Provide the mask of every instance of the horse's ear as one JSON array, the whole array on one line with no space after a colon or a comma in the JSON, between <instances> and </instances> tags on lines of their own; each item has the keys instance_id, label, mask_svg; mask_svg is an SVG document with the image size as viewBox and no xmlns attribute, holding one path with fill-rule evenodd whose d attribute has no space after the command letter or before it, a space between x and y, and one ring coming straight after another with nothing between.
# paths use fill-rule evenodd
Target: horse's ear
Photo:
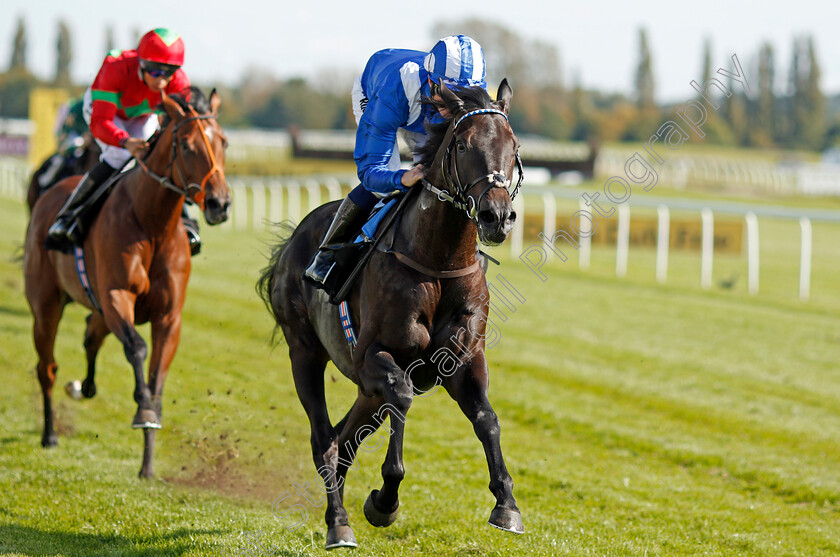
<instances>
[{"instance_id":1,"label":"horse's ear","mask_svg":"<svg viewBox=\"0 0 840 557\"><path fill-rule=\"evenodd\" d=\"M162 103L165 110L173 121L177 122L185 118L185 112L179 104L167 95L165 91L161 91Z\"/></svg>"},{"instance_id":2,"label":"horse's ear","mask_svg":"<svg viewBox=\"0 0 840 557\"><path fill-rule=\"evenodd\" d=\"M512 89L505 77L500 83L496 98L496 101L500 108L505 114L509 114L510 104L513 94Z\"/></svg>"},{"instance_id":3,"label":"horse's ear","mask_svg":"<svg viewBox=\"0 0 840 557\"><path fill-rule=\"evenodd\" d=\"M218 110L221 103L220 95L217 92L215 87L211 92L209 99L210 104L211 112L214 116L218 116Z\"/></svg>"},{"instance_id":4,"label":"horse's ear","mask_svg":"<svg viewBox=\"0 0 840 557\"><path fill-rule=\"evenodd\" d=\"M449 89L442 80L440 83L440 95L446 107L453 116L463 111L463 103L459 97Z\"/></svg>"}]
</instances>

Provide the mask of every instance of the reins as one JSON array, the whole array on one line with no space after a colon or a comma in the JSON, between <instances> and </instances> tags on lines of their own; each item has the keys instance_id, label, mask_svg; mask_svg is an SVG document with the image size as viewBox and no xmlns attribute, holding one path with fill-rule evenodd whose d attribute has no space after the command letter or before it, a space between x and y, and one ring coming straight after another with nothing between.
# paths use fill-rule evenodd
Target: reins
<instances>
[{"instance_id":1,"label":"reins","mask_svg":"<svg viewBox=\"0 0 840 557\"><path fill-rule=\"evenodd\" d=\"M217 162L208 138L202 125L198 125L200 133L206 147L211 164L211 168L202 180L200 184L190 183L180 187L174 183L170 177L160 175L152 170L140 159L136 159L143 172L162 186L177 193L194 202L203 210L204 206L205 186L210 177L216 172L223 173ZM181 183L185 184L184 175L180 165L177 161L181 158L177 143L177 131L187 123L202 120L216 119L213 114L199 115L191 107L189 112L195 116L186 118L174 126L172 132L172 157L166 168L168 170L174 165Z\"/></svg>"},{"instance_id":2,"label":"reins","mask_svg":"<svg viewBox=\"0 0 840 557\"><path fill-rule=\"evenodd\" d=\"M441 173L449 188L454 194L433 185L425 177L420 179L424 188L434 194L439 201L451 203L456 208L465 212L469 219L478 224L478 206L485 195L494 187L503 187L509 190L511 201L519 191L524 175L520 156L518 150L515 156L516 164L519 175L515 188L510 192L511 180L500 170L475 178L465 186L462 184L457 163L457 157L453 157L452 148L456 141L456 132L459 125L467 118L478 115L502 115L507 122L509 117L502 111L491 107L469 111L456 120L452 128L450 140L441 163ZM429 277L440 279L458 278L471 274L481 268L480 260L476 259L472 264L460 269L441 271L429 268L403 254L379 245L377 249L394 256L402 264ZM483 180L488 180L488 185L477 198L466 194L469 190ZM454 179L450 169L454 170Z\"/></svg>"},{"instance_id":3,"label":"reins","mask_svg":"<svg viewBox=\"0 0 840 557\"><path fill-rule=\"evenodd\" d=\"M457 159L452 156L452 148L456 140L455 133L458 127L466 118L483 114L498 114L509 120L503 111L492 108L483 108L464 113L453 125L450 140L441 163L441 170L445 181L454 195L433 185L425 178L420 178L424 188L434 194L440 201L450 203L459 210L463 210L469 218L478 224L478 206L484 195L494 187L503 187L508 189L512 200L520 189L523 179L522 163L518 150L515 156L516 164L519 175L517 183L512 192L509 190L511 182L502 171L495 171L472 180L466 187L462 185L457 166ZM346 299L353 284L373 252L378 251L392 255L401 264L431 278L442 279L450 279L464 277L481 269L481 262L477 259L471 264L463 268L441 271L427 267L390 247L382 246L381 241L397 216L402 213L411 194L417 188L410 188L396 208L391 210L385 221L379 228L373 243L354 268L337 293L329 299L332 303L337 304ZM477 199L465 193L483 180L488 180L489 184ZM449 170L450 165L454 170L454 180ZM498 264L494 258L483 255Z\"/></svg>"}]
</instances>

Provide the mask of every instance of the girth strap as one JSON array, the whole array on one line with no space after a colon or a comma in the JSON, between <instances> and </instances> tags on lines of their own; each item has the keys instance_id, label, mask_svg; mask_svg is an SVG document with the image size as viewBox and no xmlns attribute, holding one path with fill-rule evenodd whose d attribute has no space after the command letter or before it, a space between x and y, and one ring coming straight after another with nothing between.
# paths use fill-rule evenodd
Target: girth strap
<instances>
[{"instance_id":1,"label":"girth strap","mask_svg":"<svg viewBox=\"0 0 840 557\"><path fill-rule=\"evenodd\" d=\"M480 260L477 260L472 264L467 267L459 269L447 271L439 271L431 269L417 262L403 254L392 250L380 244L376 246L378 250L392 255L402 264L429 277L441 279L449 279L462 277L473 273L481 268Z\"/></svg>"},{"instance_id":2,"label":"girth strap","mask_svg":"<svg viewBox=\"0 0 840 557\"><path fill-rule=\"evenodd\" d=\"M76 266L76 270L81 284L86 294L94 309L101 314L102 312L101 308L95 296L90 283L85 263L83 249L79 246L74 246L74 257Z\"/></svg>"}]
</instances>

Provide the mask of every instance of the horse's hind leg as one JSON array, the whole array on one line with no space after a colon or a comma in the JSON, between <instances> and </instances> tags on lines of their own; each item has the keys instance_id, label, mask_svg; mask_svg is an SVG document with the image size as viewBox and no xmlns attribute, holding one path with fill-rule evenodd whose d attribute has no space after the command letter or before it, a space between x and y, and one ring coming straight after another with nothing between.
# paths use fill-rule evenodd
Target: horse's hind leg
<instances>
[{"instance_id":1,"label":"horse's hind leg","mask_svg":"<svg viewBox=\"0 0 840 557\"><path fill-rule=\"evenodd\" d=\"M473 425L476 435L483 445L491 478L489 487L497 501L489 520L491 525L500 529L516 533L523 533L525 529L513 495L513 482L505 464L500 444L500 422L487 397L488 379L487 365L483 354L474 354L470 367L450 377L444 382L444 386Z\"/></svg>"},{"instance_id":2,"label":"horse's hind leg","mask_svg":"<svg viewBox=\"0 0 840 557\"><path fill-rule=\"evenodd\" d=\"M86 398L90 398L94 397L96 393L95 376L95 361L98 353L109 331L101 314L96 311L87 317L87 326L84 338L84 347L86 352L87 362L87 375L82 383L81 390L82 395Z\"/></svg>"},{"instance_id":3,"label":"horse's hind leg","mask_svg":"<svg viewBox=\"0 0 840 557\"><path fill-rule=\"evenodd\" d=\"M326 353L313 333L309 335L289 330L284 326L284 335L288 342L293 376L299 399L310 421L311 427L311 444L314 463L327 488L327 508L325 514L325 520L328 530L325 548L330 549L341 547L356 547L357 543L350 527L346 510L343 505L341 492L336 483L338 454L336 440L337 434L330 421L325 398L324 375L327 359Z\"/></svg>"},{"instance_id":4,"label":"horse's hind leg","mask_svg":"<svg viewBox=\"0 0 840 557\"><path fill-rule=\"evenodd\" d=\"M44 414L44 429L42 439L42 447L52 447L58 445L58 440L54 427L54 416L52 404L52 392L56 380L57 366L54 357L55 340L59 322L63 311L62 293L56 289L49 293L41 292L39 296L30 296L31 292L27 291L34 318L33 333L34 343L39 359L37 366L38 379L42 390Z\"/></svg>"}]
</instances>

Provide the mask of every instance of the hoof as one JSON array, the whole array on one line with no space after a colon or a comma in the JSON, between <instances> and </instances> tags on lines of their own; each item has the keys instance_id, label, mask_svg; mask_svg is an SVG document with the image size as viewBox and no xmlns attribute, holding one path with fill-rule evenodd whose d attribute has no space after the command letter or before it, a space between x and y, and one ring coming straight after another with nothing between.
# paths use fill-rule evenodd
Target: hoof
<instances>
[{"instance_id":1,"label":"hoof","mask_svg":"<svg viewBox=\"0 0 840 557\"><path fill-rule=\"evenodd\" d=\"M376 527L386 527L392 525L396 520L398 516L399 508L398 504L392 512L388 513L382 512L377 509L374 502L378 490L373 490L365 501L364 508L364 514L370 524Z\"/></svg>"},{"instance_id":2,"label":"hoof","mask_svg":"<svg viewBox=\"0 0 840 557\"><path fill-rule=\"evenodd\" d=\"M81 385L81 393L84 397L89 399L94 397L97 392L96 386L94 382L85 380Z\"/></svg>"},{"instance_id":3,"label":"hoof","mask_svg":"<svg viewBox=\"0 0 840 557\"><path fill-rule=\"evenodd\" d=\"M328 550L339 548L356 548L358 544L357 543L352 529L347 525L341 525L329 529L327 535L325 549Z\"/></svg>"},{"instance_id":4,"label":"hoof","mask_svg":"<svg viewBox=\"0 0 840 557\"><path fill-rule=\"evenodd\" d=\"M79 400L83 397L82 390L82 382L77 380L69 382L65 385L65 392L71 399L75 400Z\"/></svg>"},{"instance_id":5,"label":"hoof","mask_svg":"<svg viewBox=\"0 0 840 557\"><path fill-rule=\"evenodd\" d=\"M52 448L58 446L58 437L56 433L51 433L53 434L46 435L42 437L41 445L45 448Z\"/></svg>"},{"instance_id":6,"label":"hoof","mask_svg":"<svg viewBox=\"0 0 840 557\"><path fill-rule=\"evenodd\" d=\"M160 421L155 411L150 409L138 409L138 410L133 419L132 424L132 428L137 429L160 429L161 427Z\"/></svg>"},{"instance_id":7,"label":"hoof","mask_svg":"<svg viewBox=\"0 0 840 557\"><path fill-rule=\"evenodd\" d=\"M492 512L488 523L494 527L502 530L519 534L524 534L524 525L522 521L520 511L496 507Z\"/></svg>"}]
</instances>

